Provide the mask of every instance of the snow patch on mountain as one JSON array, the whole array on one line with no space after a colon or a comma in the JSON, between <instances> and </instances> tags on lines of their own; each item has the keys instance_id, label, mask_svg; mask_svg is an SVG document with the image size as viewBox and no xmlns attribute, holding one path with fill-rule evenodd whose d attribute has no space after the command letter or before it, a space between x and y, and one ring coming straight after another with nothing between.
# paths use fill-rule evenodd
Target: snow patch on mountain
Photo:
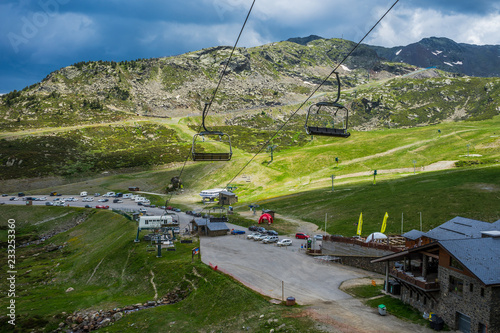
<instances>
[{"instance_id":1,"label":"snow patch on mountain","mask_svg":"<svg viewBox=\"0 0 500 333\"><path fill-rule=\"evenodd\" d=\"M396 56L400 54L402 50L401 48L400 50L398 50L395 54Z\"/></svg>"},{"instance_id":2,"label":"snow patch on mountain","mask_svg":"<svg viewBox=\"0 0 500 333\"><path fill-rule=\"evenodd\" d=\"M343 70L347 71L351 71L348 67L342 64L341 67Z\"/></svg>"}]
</instances>

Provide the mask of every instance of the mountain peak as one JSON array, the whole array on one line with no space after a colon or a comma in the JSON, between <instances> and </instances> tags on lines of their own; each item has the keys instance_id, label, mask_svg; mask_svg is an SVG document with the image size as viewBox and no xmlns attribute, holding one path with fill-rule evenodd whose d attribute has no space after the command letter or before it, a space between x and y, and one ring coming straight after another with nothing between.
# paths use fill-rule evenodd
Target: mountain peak
<instances>
[{"instance_id":1,"label":"mountain peak","mask_svg":"<svg viewBox=\"0 0 500 333\"><path fill-rule=\"evenodd\" d=\"M290 38L286 41L302 45L306 45L310 42L315 40L324 39L326 39L325 38L315 35L311 35L307 37L298 37Z\"/></svg>"}]
</instances>

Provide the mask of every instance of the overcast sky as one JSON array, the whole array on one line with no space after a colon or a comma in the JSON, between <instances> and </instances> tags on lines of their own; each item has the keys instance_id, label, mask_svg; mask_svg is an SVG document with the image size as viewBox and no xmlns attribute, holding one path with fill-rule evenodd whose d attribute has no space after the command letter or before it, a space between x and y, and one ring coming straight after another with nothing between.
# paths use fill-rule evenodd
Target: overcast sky
<instances>
[{"instance_id":1,"label":"overcast sky","mask_svg":"<svg viewBox=\"0 0 500 333\"><path fill-rule=\"evenodd\" d=\"M0 93L6 93L39 82L50 72L77 62L92 60L112 60L117 61L169 56L219 45L233 45L253 0L0 0ZM249 47L296 37L305 37L313 34L328 38L343 38L358 42L395 0L257 0L239 45ZM391 47L405 45L416 42L426 37L447 37L461 43L478 44L500 44L500 0L401 0L365 41L367 44Z\"/></svg>"}]
</instances>

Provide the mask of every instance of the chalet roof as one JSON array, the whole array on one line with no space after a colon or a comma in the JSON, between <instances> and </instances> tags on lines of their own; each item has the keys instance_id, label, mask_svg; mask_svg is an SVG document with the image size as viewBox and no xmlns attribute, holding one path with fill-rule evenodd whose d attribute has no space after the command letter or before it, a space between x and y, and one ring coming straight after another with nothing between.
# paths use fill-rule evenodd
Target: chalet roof
<instances>
[{"instance_id":1,"label":"chalet roof","mask_svg":"<svg viewBox=\"0 0 500 333\"><path fill-rule=\"evenodd\" d=\"M439 244L454 257L468 270L472 273L486 285L491 285L500 284L500 266L498 263L500 260L500 238L485 238L466 239L452 240L447 240L439 241Z\"/></svg>"},{"instance_id":2,"label":"chalet roof","mask_svg":"<svg viewBox=\"0 0 500 333\"><path fill-rule=\"evenodd\" d=\"M194 221L195 224L199 226L207 226L208 230L213 231L225 230L229 230L229 227L223 222L212 222L207 218L196 218Z\"/></svg>"},{"instance_id":3,"label":"chalet roof","mask_svg":"<svg viewBox=\"0 0 500 333\"><path fill-rule=\"evenodd\" d=\"M236 194L232 192L226 191L222 191L218 193L226 196L236 196Z\"/></svg>"},{"instance_id":4,"label":"chalet roof","mask_svg":"<svg viewBox=\"0 0 500 333\"><path fill-rule=\"evenodd\" d=\"M481 238L481 231L500 230L500 222L491 223L460 217L456 217L451 220L425 233L424 236L438 241L445 240L460 239Z\"/></svg>"},{"instance_id":5,"label":"chalet roof","mask_svg":"<svg viewBox=\"0 0 500 333\"><path fill-rule=\"evenodd\" d=\"M402 235L402 237L412 240L416 240L421 237L421 236L425 234L424 232L414 229Z\"/></svg>"},{"instance_id":6,"label":"chalet roof","mask_svg":"<svg viewBox=\"0 0 500 333\"><path fill-rule=\"evenodd\" d=\"M228 231L229 229L225 223L223 222L210 222L207 227L210 231L215 231L226 230Z\"/></svg>"}]
</instances>

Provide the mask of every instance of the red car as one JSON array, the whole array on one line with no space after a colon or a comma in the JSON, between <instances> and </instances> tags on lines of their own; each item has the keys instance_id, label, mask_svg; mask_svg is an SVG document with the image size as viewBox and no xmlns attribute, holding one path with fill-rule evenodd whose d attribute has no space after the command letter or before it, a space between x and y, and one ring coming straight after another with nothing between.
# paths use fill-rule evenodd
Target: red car
<instances>
[{"instance_id":1,"label":"red car","mask_svg":"<svg viewBox=\"0 0 500 333\"><path fill-rule=\"evenodd\" d=\"M310 237L310 236L304 233L296 233L295 238L298 239L309 239Z\"/></svg>"},{"instance_id":2,"label":"red car","mask_svg":"<svg viewBox=\"0 0 500 333\"><path fill-rule=\"evenodd\" d=\"M109 206L107 205L96 205L96 208L99 209L109 209Z\"/></svg>"}]
</instances>

